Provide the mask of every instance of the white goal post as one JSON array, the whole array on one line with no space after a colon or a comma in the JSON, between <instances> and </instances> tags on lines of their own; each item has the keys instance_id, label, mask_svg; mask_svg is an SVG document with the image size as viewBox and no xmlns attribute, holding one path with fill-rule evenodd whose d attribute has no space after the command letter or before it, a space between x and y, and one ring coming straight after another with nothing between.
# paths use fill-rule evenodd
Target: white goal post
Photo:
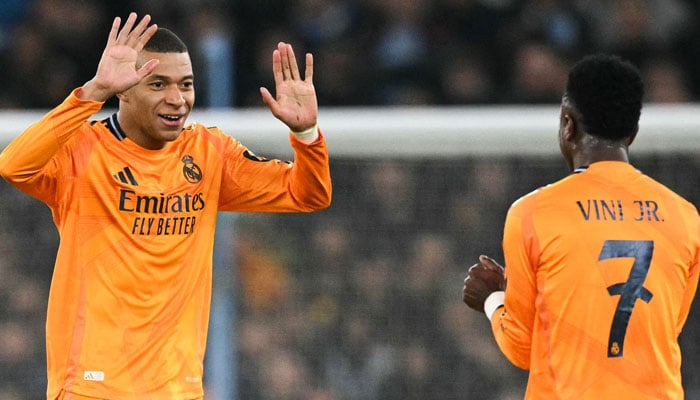
<instances>
[{"instance_id":1,"label":"white goal post","mask_svg":"<svg viewBox=\"0 0 700 400\"><path fill-rule=\"evenodd\" d=\"M522 106L390 107L321 108L319 118L321 129L325 132L332 156L369 158L386 157L413 158L438 158L483 155L558 155L557 135L559 107L554 105ZM640 123L640 133L632 149L632 153L697 153L700 149L700 104L666 105L650 104L644 106ZM194 111L189 120L217 126L260 155L285 155L291 153L283 124L274 118L266 108L249 109L207 109ZM4 147L11 139L43 115L45 111L0 110L0 147ZM113 110L104 110L92 117L96 119L110 114Z\"/></svg>"}]
</instances>

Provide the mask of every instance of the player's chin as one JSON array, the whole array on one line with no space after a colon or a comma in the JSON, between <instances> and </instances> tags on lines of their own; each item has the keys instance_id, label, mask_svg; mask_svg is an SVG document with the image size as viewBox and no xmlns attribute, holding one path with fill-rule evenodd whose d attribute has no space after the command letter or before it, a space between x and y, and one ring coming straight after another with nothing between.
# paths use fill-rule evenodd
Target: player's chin
<instances>
[{"instance_id":1,"label":"player's chin","mask_svg":"<svg viewBox=\"0 0 700 400\"><path fill-rule=\"evenodd\" d=\"M182 128L178 129L163 129L159 131L159 137L162 142L170 142L176 140L180 135L182 131Z\"/></svg>"}]
</instances>

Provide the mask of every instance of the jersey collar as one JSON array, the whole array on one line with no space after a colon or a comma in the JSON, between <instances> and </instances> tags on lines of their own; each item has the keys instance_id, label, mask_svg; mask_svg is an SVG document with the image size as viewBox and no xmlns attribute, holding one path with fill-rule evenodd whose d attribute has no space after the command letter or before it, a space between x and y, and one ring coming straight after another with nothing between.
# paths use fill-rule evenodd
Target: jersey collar
<instances>
[{"instance_id":1,"label":"jersey collar","mask_svg":"<svg viewBox=\"0 0 700 400\"><path fill-rule=\"evenodd\" d=\"M110 132L120 141L124 140L127 136L123 131L118 121L117 117L117 113L113 113L110 117L106 119L106 125Z\"/></svg>"}]
</instances>

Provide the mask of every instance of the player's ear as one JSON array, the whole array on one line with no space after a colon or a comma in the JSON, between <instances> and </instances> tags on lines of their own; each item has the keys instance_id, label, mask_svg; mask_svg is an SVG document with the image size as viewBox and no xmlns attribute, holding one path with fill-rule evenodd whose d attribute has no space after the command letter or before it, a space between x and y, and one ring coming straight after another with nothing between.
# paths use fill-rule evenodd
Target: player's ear
<instances>
[{"instance_id":1,"label":"player's ear","mask_svg":"<svg viewBox=\"0 0 700 400\"><path fill-rule=\"evenodd\" d=\"M562 117L562 127L563 139L567 141L573 140L576 136L578 123L575 117L570 112L564 111Z\"/></svg>"}]
</instances>

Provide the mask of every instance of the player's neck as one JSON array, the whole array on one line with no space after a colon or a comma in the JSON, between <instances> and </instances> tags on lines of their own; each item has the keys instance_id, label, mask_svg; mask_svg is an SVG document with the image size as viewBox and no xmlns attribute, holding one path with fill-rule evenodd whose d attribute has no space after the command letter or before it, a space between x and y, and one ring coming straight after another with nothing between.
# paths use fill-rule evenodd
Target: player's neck
<instances>
[{"instance_id":1,"label":"player's neck","mask_svg":"<svg viewBox=\"0 0 700 400\"><path fill-rule=\"evenodd\" d=\"M601 149L596 149L593 151L588 151L580 153L574 157L574 168L584 167L596 162L605 161L617 161L629 163L628 152L626 146L622 146L618 147L613 147Z\"/></svg>"}]
</instances>

